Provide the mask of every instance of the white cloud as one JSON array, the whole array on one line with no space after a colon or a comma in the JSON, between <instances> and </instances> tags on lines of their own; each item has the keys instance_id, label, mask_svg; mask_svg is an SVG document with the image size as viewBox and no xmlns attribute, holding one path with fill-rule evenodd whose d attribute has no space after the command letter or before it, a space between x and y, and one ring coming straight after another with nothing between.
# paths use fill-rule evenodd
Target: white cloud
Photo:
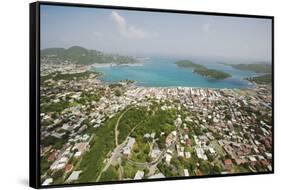
<instances>
[{"instance_id":1,"label":"white cloud","mask_svg":"<svg viewBox=\"0 0 281 190\"><path fill-rule=\"evenodd\" d=\"M147 33L142 30L131 25L131 26L128 25L124 17L123 17L115 11L112 11L111 16L111 17L116 24L119 32L123 37L130 38L137 38L141 39L146 37L147 35Z\"/></svg>"}]
</instances>

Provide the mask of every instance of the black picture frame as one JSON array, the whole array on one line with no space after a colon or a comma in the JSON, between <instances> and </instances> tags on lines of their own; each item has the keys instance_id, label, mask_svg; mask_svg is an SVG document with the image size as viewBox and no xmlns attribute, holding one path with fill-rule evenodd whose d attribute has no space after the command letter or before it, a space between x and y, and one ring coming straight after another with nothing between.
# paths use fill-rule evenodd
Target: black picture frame
<instances>
[{"instance_id":1,"label":"black picture frame","mask_svg":"<svg viewBox=\"0 0 281 190\"><path fill-rule=\"evenodd\" d=\"M207 12L196 11L178 10L162 9L150 8L132 7L85 4L51 2L39 1L30 4L29 15L30 15L29 22L29 34L30 44L29 55L30 59L29 72L29 121L30 124L29 129L29 183L30 187L37 188L69 187L94 185L111 184L134 183L139 182L165 181L170 180L196 179L205 178L225 177L238 176L252 175L269 174L274 174L274 99L274 16L239 14L229 13ZM56 6L79 7L96 8L141 11L155 12L174 13L192 14L207 15L224 16L250 18L263 18L271 20L272 42L272 53L271 57L272 69L272 143L272 171L252 173L235 173L223 175L199 176L181 177L165 178L153 179L131 180L121 181L99 182L90 183L68 184L54 185L42 186L40 182L40 5L52 5Z\"/></svg>"}]
</instances>

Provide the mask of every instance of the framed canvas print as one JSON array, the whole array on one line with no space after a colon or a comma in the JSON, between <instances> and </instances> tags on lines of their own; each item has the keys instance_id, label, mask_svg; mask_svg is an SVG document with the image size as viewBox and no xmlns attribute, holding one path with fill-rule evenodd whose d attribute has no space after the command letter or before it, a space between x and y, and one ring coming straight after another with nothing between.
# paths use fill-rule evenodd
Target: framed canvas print
<instances>
[{"instance_id":1,"label":"framed canvas print","mask_svg":"<svg viewBox=\"0 0 281 190\"><path fill-rule=\"evenodd\" d=\"M30 186L36 188L89 185L214 177L263 174L274 173L274 22L274 18L270 16L155 9L47 2L30 3Z\"/></svg>"}]
</instances>

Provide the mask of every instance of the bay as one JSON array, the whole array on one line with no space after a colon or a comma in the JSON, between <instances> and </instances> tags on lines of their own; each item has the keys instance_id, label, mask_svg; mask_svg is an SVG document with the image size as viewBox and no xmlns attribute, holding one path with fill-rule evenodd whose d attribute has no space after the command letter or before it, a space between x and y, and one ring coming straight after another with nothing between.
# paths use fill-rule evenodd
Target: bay
<instances>
[{"instance_id":1,"label":"bay","mask_svg":"<svg viewBox=\"0 0 281 190\"><path fill-rule=\"evenodd\" d=\"M243 71L235 69L230 66L224 65L218 63L214 60L210 59L189 59L196 63L201 64L209 68L223 71L231 74L232 76L229 78L221 80L210 79L197 74L192 72L192 68L185 68L179 67L174 63L181 59L177 58L155 57L151 57L143 61L141 65L132 66L124 65L101 67L94 67L91 69L101 72L103 75L99 78L103 81L109 83L117 82L123 80L131 80L135 81L137 86L156 87L190 87L213 88L248 88L252 86L252 84L242 78L253 76L257 74L250 71Z\"/></svg>"}]
</instances>

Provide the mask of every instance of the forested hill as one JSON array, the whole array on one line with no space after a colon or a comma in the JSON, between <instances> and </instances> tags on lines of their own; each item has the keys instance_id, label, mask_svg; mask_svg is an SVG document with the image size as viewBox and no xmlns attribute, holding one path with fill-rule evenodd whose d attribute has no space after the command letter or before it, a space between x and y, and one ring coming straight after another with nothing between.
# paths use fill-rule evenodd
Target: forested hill
<instances>
[{"instance_id":1,"label":"forested hill","mask_svg":"<svg viewBox=\"0 0 281 190\"><path fill-rule=\"evenodd\" d=\"M240 70L245 70L252 71L258 73L270 73L272 72L271 68L271 64L259 63L254 63L252 64L242 64L230 65L233 67Z\"/></svg>"},{"instance_id":2,"label":"forested hill","mask_svg":"<svg viewBox=\"0 0 281 190\"><path fill-rule=\"evenodd\" d=\"M78 64L87 65L89 65L95 63L111 63L122 64L135 63L138 61L134 58L129 56L118 55L112 54L108 54L95 50L91 50L78 46L73 46L67 49L63 48L49 48L41 50L41 57L56 58L58 58L64 60L68 60Z\"/></svg>"}]
</instances>

